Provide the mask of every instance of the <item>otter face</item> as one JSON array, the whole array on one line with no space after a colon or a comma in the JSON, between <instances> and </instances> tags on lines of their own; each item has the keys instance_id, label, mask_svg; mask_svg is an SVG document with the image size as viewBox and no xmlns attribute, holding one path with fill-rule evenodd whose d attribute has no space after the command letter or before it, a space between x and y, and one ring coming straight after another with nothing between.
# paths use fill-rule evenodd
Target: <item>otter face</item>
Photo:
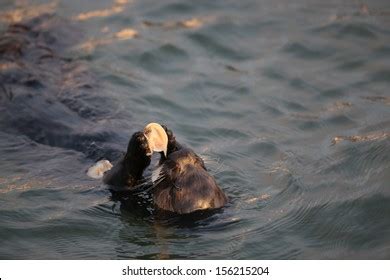
<instances>
[{"instance_id":1,"label":"otter face","mask_svg":"<svg viewBox=\"0 0 390 280\"><path fill-rule=\"evenodd\" d=\"M156 123L150 123L144 128L143 133L147 140L149 148L149 153L148 151L147 155L150 156L155 152L163 152L165 157L167 156L168 137L166 132L162 126L160 124Z\"/></svg>"}]
</instances>

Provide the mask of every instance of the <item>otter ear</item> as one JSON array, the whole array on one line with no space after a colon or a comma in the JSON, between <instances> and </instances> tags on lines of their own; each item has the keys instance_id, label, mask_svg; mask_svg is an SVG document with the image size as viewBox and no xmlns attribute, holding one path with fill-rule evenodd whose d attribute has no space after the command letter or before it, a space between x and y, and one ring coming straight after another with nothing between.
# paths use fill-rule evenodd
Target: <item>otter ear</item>
<instances>
[{"instance_id":1,"label":"otter ear","mask_svg":"<svg viewBox=\"0 0 390 280\"><path fill-rule=\"evenodd\" d=\"M149 147L152 152L163 152L165 157L167 156L168 137L167 134L164 129L160 124L156 123L148 123L150 124L146 125L143 131L144 134L147 139Z\"/></svg>"}]
</instances>

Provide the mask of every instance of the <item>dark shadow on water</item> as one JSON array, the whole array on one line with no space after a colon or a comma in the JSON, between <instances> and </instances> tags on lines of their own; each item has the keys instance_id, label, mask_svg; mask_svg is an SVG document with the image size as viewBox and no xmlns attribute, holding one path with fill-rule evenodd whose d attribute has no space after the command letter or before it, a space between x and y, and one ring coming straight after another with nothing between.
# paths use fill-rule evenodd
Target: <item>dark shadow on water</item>
<instances>
[{"instance_id":1,"label":"dark shadow on water","mask_svg":"<svg viewBox=\"0 0 390 280\"><path fill-rule=\"evenodd\" d=\"M106 127L96 125L96 122L109 116L113 108L109 98L105 96L101 86L93 74L92 70L81 60L74 60L67 57L66 48L79 42L82 37L72 23L55 15L45 14L29 21L10 25L6 31L0 37L0 44L1 64L5 65L0 73L1 94L0 103L0 109L2 117L0 121L0 129L10 134L23 135L40 144L74 150L84 153L89 158L96 160L102 157L114 159L120 154L114 143L119 137L117 133ZM62 37L64 33L68 34Z\"/></svg>"}]
</instances>

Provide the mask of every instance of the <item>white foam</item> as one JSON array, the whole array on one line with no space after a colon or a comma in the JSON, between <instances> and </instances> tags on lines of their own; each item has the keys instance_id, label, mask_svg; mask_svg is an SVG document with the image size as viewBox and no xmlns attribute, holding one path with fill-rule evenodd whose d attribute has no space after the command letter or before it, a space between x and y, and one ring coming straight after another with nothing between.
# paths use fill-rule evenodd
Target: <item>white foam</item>
<instances>
[{"instance_id":1,"label":"white foam","mask_svg":"<svg viewBox=\"0 0 390 280\"><path fill-rule=\"evenodd\" d=\"M99 179L103 177L104 173L112 168L114 166L107 160L101 160L97 162L92 166L88 169L87 174L90 177L95 179Z\"/></svg>"}]
</instances>

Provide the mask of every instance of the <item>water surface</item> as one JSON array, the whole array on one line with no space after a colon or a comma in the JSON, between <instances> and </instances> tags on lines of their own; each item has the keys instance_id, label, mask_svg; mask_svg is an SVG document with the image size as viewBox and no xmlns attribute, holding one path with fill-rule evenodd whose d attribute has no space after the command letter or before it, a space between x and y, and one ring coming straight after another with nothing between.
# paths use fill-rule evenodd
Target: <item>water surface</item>
<instances>
[{"instance_id":1,"label":"water surface","mask_svg":"<svg viewBox=\"0 0 390 280\"><path fill-rule=\"evenodd\" d=\"M383 0L365 2L355 1L126 1L7 1L0 3L0 259L162 259L390 259L390 94L390 4ZM173 130L178 139L206 158L206 164L230 199L230 203L223 211L188 224L167 223L125 208L112 198L106 186L86 176L86 169L102 156L114 160L124 151L131 134L152 121L164 123Z\"/></svg>"}]
</instances>

